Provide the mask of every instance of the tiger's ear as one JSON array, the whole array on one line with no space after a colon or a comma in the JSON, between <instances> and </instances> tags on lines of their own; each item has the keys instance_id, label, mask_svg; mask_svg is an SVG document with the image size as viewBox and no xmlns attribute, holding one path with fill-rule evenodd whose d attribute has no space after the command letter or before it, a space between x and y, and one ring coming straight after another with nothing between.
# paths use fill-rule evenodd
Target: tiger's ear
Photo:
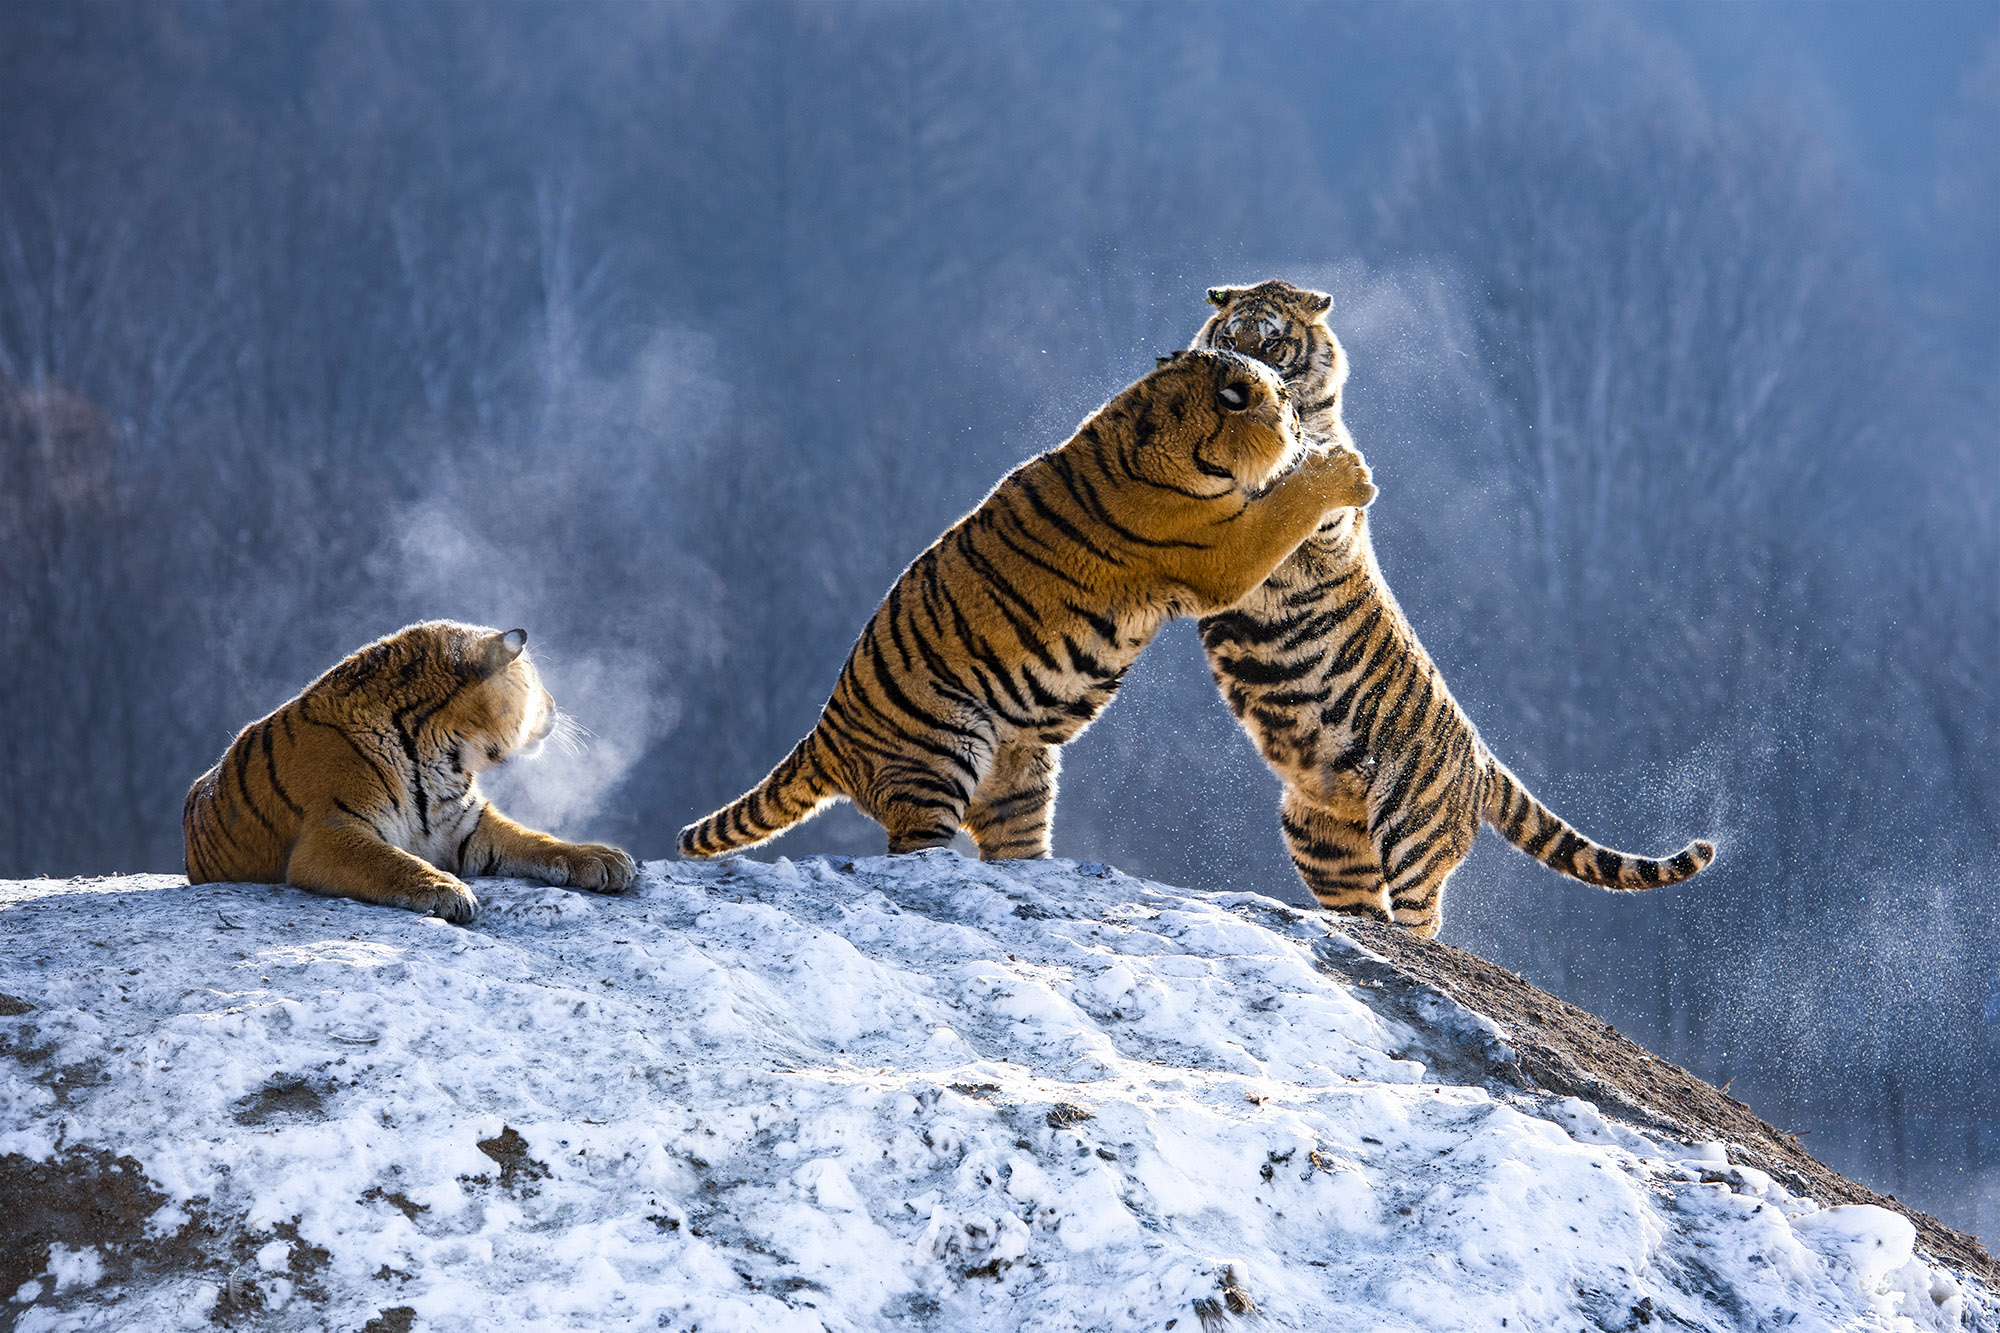
<instances>
[{"instance_id":1,"label":"tiger's ear","mask_svg":"<svg viewBox=\"0 0 2000 1333\"><path fill-rule=\"evenodd\" d=\"M520 656L526 646L527 636L525 629L517 628L488 636L480 641L474 656L476 666L482 675L491 676L505 669Z\"/></svg>"},{"instance_id":2,"label":"tiger's ear","mask_svg":"<svg viewBox=\"0 0 2000 1333\"><path fill-rule=\"evenodd\" d=\"M1333 298L1330 294L1314 291L1306 291L1304 298L1304 308L1308 314L1315 315L1324 314L1332 308Z\"/></svg>"},{"instance_id":3,"label":"tiger's ear","mask_svg":"<svg viewBox=\"0 0 2000 1333\"><path fill-rule=\"evenodd\" d=\"M1206 299L1212 304L1220 308L1225 308L1233 297L1234 293L1231 289L1224 287L1210 287L1206 293Z\"/></svg>"}]
</instances>

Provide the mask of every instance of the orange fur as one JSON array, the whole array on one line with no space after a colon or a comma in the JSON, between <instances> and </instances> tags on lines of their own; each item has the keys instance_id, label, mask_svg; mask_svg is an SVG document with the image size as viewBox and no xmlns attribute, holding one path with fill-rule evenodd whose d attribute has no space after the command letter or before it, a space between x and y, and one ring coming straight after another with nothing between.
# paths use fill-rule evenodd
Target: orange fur
<instances>
[{"instance_id":1,"label":"orange fur","mask_svg":"<svg viewBox=\"0 0 2000 1333\"><path fill-rule=\"evenodd\" d=\"M546 735L555 721L555 708L525 651L525 631L500 632L446 621L414 624L349 656L275 712L243 729L216 766L192 784L183 812L189 882L284 882L317 892L406 908L461 922L472 920L478 901L458 875L518 876L600 891L622 891L636 882L636 866L627 854L610 846L568 843L518 825L493 808L478 791L477 776Z\"/></svg>"}]
</instances>

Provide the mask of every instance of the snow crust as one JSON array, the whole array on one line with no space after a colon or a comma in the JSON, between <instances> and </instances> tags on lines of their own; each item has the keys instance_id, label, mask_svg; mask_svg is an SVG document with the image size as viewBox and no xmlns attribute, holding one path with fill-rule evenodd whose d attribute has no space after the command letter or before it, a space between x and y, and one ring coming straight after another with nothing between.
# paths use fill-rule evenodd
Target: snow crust
<instances>
[{"instance_id":1,"label":"snow crust","mask_svg":"<svg viewBox=\"0 0 2000 1333\"><path fill-rule=\"evenodd\" d=\"M35 1007L0 1021L0 1152L44 1163L86 1147L134 1157L166 1200L149 1224L156 1239L202 1234L208 1263L161 1277L62 1243L4 1309L22 1330L261 1327L352 1329L401 1306L419 1330L488 1330L1213 1329L1960 1328L1986 1298L1916 1257L1908 1221L1873 1207L1817 1208L1712 1145L1666 1144L1607 1119L1588 1103L1437 1082L1434 1051L1507 1052L1499 1026L1440 995L1421 1032L1377 1014L1368 995L1315 964L1326 922L1256 895L1188 893L1072 861L984 865L941 851L896 858L648 864L634 893L608 899L512 881L481 881L474 928L284 889L142 877L87 886L0 883L0 990Z\"/></svg>"}]
</instances>

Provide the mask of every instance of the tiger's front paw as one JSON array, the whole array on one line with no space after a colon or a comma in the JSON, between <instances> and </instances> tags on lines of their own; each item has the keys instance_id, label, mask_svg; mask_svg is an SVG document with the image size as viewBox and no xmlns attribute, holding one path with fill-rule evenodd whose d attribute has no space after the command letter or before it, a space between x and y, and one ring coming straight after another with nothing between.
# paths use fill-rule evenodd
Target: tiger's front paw
<instances>
[{"instance_id":1,"label":"tiger's front paw","mask_svg":"<svg viewBox=\"0 0 2000 1333\"><path fill-rule=\"evenodd\" d=\"M399 905L428 916L436 916L454 924L464 925L472 922L478 913L478 902L470 888L454 879L441 876L438 880L428 881L421 886L407 891Z\"/></svg>"},{"instance_id":2,"label":"tiger's front paw","mask_svg":"<svg viewBox=\"0 0 2000 1333\"><path fill-rule=\"evenodd\" d=\"M1301 467L1314 477L1322 498L1330 508L1347 507L1365 507L1376 497L1377 489L1372 483L1370 469L1360 453L1352 448L1337 447L1316 451Z\"/></svg>"},{"instance_id":3,"label":"tiger's front paw","mask_svg":"<svg viewBox=\"0 0 2000 1333\"><path fill-rule=\"evenodd\" d=\"M632 857L617 847L598 844L574 844L552 857L548 869L550 883L600 892L624 892L636 884L637 868Z\"/></svg>"}]
</instances>

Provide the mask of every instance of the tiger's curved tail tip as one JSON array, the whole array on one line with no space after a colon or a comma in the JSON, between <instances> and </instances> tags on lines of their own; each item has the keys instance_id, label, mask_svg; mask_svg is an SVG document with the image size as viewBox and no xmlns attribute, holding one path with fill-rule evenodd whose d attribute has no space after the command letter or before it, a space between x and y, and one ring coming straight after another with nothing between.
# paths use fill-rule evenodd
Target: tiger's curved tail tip
<instances>
[{"instance_id":1,"label":"tiger's curved tail tip","mask_svg":"<svg viewBox=\"0 0 2000 1333\"><path fill-rule=\"evenodd\" d=\"M677 838L677 850L683 859L707 860L719 857L754 846L773 837L776 833L743 830L739 833L732 830L726 822L735 804L682 828Z\"/></svg>"},{"instance_id":2,"label":"tiger's curved tail tip","mask_svg":"<svg viewBox=\"0 0 2000 1333\"><path fill-rule=\"evenodd\" d=\"M1649 864L1646 858L1629 858L1632 867L1641 872L1637 878L1628 873L1613 877L1619 882L1609 883L1606 887L1633 889L1651 889L1676 884L1694 876L1714 861L1717 851L1716 843L1699 838L1691 842L1674 855Z\"/></svg>"}]
</instances>

